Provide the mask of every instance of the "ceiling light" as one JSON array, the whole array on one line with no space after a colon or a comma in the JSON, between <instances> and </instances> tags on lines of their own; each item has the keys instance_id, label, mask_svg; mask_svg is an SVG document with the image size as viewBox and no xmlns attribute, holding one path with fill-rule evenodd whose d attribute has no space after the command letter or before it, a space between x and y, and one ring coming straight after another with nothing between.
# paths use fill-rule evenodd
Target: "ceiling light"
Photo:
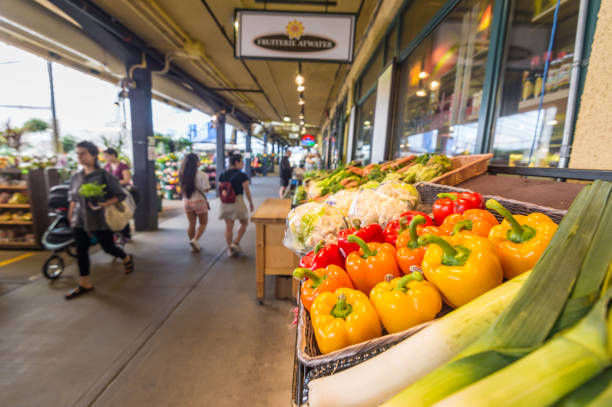
<instances>
[{"instance_id":1,"label":"ceiling light","mask_svg":"<svg viewBox=\"0 0 612 407\"><path fill-rule=\"evenodd\" d=\"M301 106L305 104L305 100L303 99L299 99L298 104L299 105Z\"/></svg>"},{"instance_id":2,"label":"ceiling light","mask_svg":"<svg viewBox=\"0 0 612 407\"><path fill-rule=\"evenodd\" d=\"M430 82L430 89L433 91L437 90L439 88L440 84L440 82L434 80Z\"/></svg>"},{"instance_id":3,"label":"ceiling light","mask_svg":"<svg viewBox=\"0 0 612 407\"><path fill-rule=\"evenodd\" d=\"M298 85L297 87L297 91L300 92L304 91L305 89L306 88L302 85Z\"/></svg>"},{"instance_id":4,"label":"ceiling light","mask_svg":"<svg viewBox=\"0 0 612 407\"><path fill-rule=\"evenodd\" d=\"M304 114L300 114L299 117L302 121L304 118Z\"/></svg>"},{"instance_id":5,"label":"ceiling light","mask_svg":"<svg viewBox=\"0 0 612 407\"><path fill-rule=\"evenodd\" d=\"M299 73L298 73L295 78L295 81L296 85L304 85L305 81L305 78Z\"/></svg>"},{"instance_id":6,"label":"ceiling light","mask_svg":"<svg viewBox=\"0 0 612 407\"><path fill-rule=\"evenodd\" d=\"M417 89L416 96L421 97L425 97L427 94L425 90L423 89L419 89L418 91Z\"/></svg>"},{"instance_id":7,"label":"ceiling light","mask_svg":"<svg viewBox=\"0 0 612 407\"><path fill-rule=\"evenodd\" d=\"M284 116L283 118L284 122L290 122L290 120L291 120L289 116Z\"/></svg>"},{"instance_id":8,"label":"ceiling light","mask_svg":"<svg viewBox=\"0 0 612 407\"><path fill-rule=\"evenodd\" d=\"M234 24L235 29L238 30L239 26L239 22L237 21L235 21Z\"/></svg>"},{"instance_id":9,"label":"ceiling light","mask_svg":"<svg viewBox=\"0 0 612 407\"><path fill-rule=\"evenodd\" d=\"M547 124L551 126L554 126L558 124L558 121L553 119L553 120L548 121Z\"/></svg>"},{"instance_id":10,"label":"ceiling light","mask_svg":"<svg viewBox=\"0 0 612 407\"><path fill-rule=\"evenodd\" d=\"M429 75L427 72L421 71L423 72L420 72L418 76L420 79L424 79L430 76Z\"/></svg>"}]
</instances>

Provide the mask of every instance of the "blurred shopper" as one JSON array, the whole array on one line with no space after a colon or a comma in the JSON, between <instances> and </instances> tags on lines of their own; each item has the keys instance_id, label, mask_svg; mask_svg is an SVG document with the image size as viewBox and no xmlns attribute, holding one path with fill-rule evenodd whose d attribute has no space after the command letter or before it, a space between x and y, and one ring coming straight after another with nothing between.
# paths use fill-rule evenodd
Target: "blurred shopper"
<instances>
[{"instance_id":1,"label":"blurred shopper","mask_svg":"<svg viewBox=\"0 0 612 407\"><path fill-rule=\"evenodd\" d=\"M249 201L250 212L254 210L249 184L249 180L246 174L241 171L244 166L241 154L234 154L229 157L230 168L222 174L219 179L221 189L224 183L229 183L235 195L234 203L227 203L221 202L219 219L225 220L226 226L226 242L228 247L227 252L230 257L241 253L241 249L239 245L240 241L245 233L248 225L249 213L244 201L244 193ZM234 239L233 232L234 224L237 219L241 224Z\"/></svg>"},{"instance_id":2,"label":"blurred shopper","mask_svg":"<svg viewBox=\"0 0 612 407\"><path fill-rule=\"evenodd\" d=\"M206 193L211 189L207 174L199 170L199 159L196 154L192 153L185 156L180 169L179 178L184 205L186 215L189 223L187 233L190 240L189 243L193 252L198 252L201 250L199 240L207 227L209 204L206 197ZM196 231L196 224L199 219L199 225Z\"/></svg>"},{"instance_id":3,"label":"blurred shopper","mask_svg":"<svg viewBox=\"0 0 612 407\"><path fill-rule=\"evenodd\" d=\"M94 289L89 277L90 271L90 260L88 250L90 246L92 235L96 238L105 252L115 257L122 258L126 275L134 270L133 256L126 253L113 242L113 233L108 227L105 221L103 208L115 204L126 197L117 179L100 168L97 160L98 154L98 149L93 143L85 141L77 144L76 149L78 161L82 167L81 171L73 175L70 181L69 200L69 217L75 236L79 274L78 286L64 297L68 300ZM98 201L96 207L79 193L82 184L96 183L105 185L105 195L102 202Z\"/></svg>"},{"instance_id":4,"label":"blurred shopper","mask_svg":"<svg viewBox=\"0 0 612 407\"><path fill-rule=\"evenodd\" d=\"M109 148L104 151L104 157L107 164L105 165L104 169L115 176L119 181L120 185L129 190L132 179L130 170L127 164L119 160L118 152L114 148ZM127 241L131 240L131 236L130 223L128 223L121 233L124 239Z\"/></svg>"},{"instance_id":5,"label":"blurred shopper","mask_svg":"<svg viewBox=\"0 0 612 407\"><path fill-rule=\"evenodd\" d=\"M281 187L279 193L280 198L285 198L285 193L291 179L293 170L290 163L289 159L292 153L291 150L287 149L284 156L281 160L280 169L280 183Z\"/></svg>"}]
</instances>

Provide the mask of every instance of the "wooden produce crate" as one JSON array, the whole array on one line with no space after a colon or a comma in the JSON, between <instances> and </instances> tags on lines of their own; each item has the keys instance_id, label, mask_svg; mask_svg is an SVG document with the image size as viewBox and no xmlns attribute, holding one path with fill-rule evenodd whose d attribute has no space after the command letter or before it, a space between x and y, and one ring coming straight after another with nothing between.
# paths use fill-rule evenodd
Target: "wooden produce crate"
<instances>
[{"instance_id":1,"label":"wooden produce crate","mask_svg":"<svg viewBox=\"0 0 612 407\"><path fill-rule=\"evenodd\" d=\"M430 321L395 334L383 336L338 350L325 355L321 354L317 345L309 314L300 303L298 319L297 346L297 356L302 364L312 369L309 374L309 378L313 379L331 374L358 364L384 351L424 328L434 321ZM557 223L561 221L567 211L537 205L496 196L484 195L485 200L490 198L495 199L515 214L527 215L534 212L544 213ZM431 206L436 199L438 193L447 192L472 192L465 189L425 182L414 184L421 197L421 203L425 206ZM444 305L437 318L451 311L450 307ZM500 216L495 212L496 217L501 220Z\"/></svg>"},{"instance_id":2,"label":"wooden produce crate","mask_svg":"<svg viewBox=\"0 0 612 407\"><path fill-rule=\"evenodd\" d=\"M452 157L451 160L453 166L452 170L444 174L429 181L429 182L439 184L452 186L457 185L471 178L484 174L487 170L489 162L493 155L494 154L482 154L478 155L463 155Z\"/></svg>"},{"instance_id":3,"label":"wooden produce crate","mask_svg":"<svg viewBox=\"0 0 612 407\"><path fill-rule=\"evenodd\" d=\"M256 225L256 287L257 299L261 304L265 295L265 275L286 276L291 276L294 268L299 266L299 257L285 247L283 243L287 215L291 209L291 199L268 198L253 214L250 220ZM277 292L278 296L287 298L284 282L280 282L282 286ZM296 297L297 285L292 282L292 296Z\"/></svg>"}]
</instances>

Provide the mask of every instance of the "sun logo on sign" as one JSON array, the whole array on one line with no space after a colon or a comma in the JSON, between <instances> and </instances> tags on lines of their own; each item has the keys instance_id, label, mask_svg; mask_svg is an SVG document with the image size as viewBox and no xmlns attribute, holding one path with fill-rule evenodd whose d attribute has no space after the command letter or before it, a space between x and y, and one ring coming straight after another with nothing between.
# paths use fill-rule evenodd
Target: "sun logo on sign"
<instances>
[{"instance_id":1,"label":"sun logo on sign","mask_svg":"<svg viewBox=\"0 0 612 407\"><path fill-rule=\"evenodd\" d=\"M304 27L302 23L296 20L292 20L287 24L286 28L286 32L290 39L294 39L299 40L302 35L303 35L304 31Z\"/></svg>"}]
</instances>

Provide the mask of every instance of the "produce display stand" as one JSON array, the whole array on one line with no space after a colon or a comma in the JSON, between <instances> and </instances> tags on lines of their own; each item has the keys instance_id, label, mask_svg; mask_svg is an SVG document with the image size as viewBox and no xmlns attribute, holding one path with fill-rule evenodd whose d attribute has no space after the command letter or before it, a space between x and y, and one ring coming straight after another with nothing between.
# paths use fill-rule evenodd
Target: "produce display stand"
<instances>
[{"instance_id":1,"label":"produce display stand","mask_svg":"<svg viewBox=\"0 0 612 407\"><path fill-rule=\"evenodd\" d=\"M4 231L8 234L13 234L18 229L25 231L25 235L33 236L33 240L31 239L26 240L22 237L6 238L0 241L0 249L40 249L40 243L42 235L48 223L46 208L47 198L47 188L44 169L30 170L27 174L23 174L19 169L4 169L0 171L0 177L4 180L0 186L0 193L22 193L28 195L28 203L4 203L0 204L0 212L7 212L11 214L19 212L28 212L32 214L32 220L8 220L0 221L0 230ZM10 183L5 181L10 179Z\"/></svg>"},{"instance_id":2,"label":"produce display stand","mask_svg":"<svg viewBox=\"0 0 612 407\"><path fill-rule=\"evenodd\" d=\"M283 276L291 276L293 269L299 265L299 258L283 245L284 234L287 215L291 209L291 199L267 198L251 217L251 221L256 225L256 290L258 302L262 303L265 295L265 275ZM299 283L294 279L292 292L294 297L298 289Z\"/></svg>"},{"instance_id":3,"label":"produce display stand","mask_svg":"<svg viewBox=\"0 0 612 407\"><path fill-rule=\"evenodd\" d=\"M507 199L502 204L507 205L513 201L525 201L534 207L543 206L555 208L547 214L558 222L563 214L583 187L584 183L555 182L550 180L536 179L527 179L519 177L509 177L504 174L511 173L512 169L504 168L494 168L496 175L482 175L464 182L456 187L468 189L487 195L497 195ZM394 345L390 343L367 350L363 353L352 355L333 361L321 360L322 364L313 363L316 358L304 358L304 354L316 350L311 346L309 350L304 346L305 340L304 331L298 326L296 333L296 343L293 373L292 406L302 406L308 400L307 384L311 379L331 374L357 364L372 357ZM563 170L561 174L557 171L551 172L549 177L569 179L573 178L582 180L605 179L612 179L612 172L608 171L595 173L579 171L575 173L570 170ZM531 212L533 208L525 208L525 212ZM303 320L303 315L299 315L298 321ZM427 201L428 197L423 197L423 201ZM431 188L434 194L435 188Z\"/></svg>"}]
</instances>

